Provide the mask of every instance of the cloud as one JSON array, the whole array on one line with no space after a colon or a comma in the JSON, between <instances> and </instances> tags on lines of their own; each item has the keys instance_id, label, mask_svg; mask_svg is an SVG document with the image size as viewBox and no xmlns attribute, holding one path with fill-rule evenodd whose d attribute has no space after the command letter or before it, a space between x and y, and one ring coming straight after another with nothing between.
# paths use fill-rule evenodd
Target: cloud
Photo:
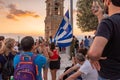
<instances>
[{"instance_id":1,"label":"cloud","mask_svg":"<svg viewBox=\"0 0 120 80\"><path fill-rule=\"evenodd\" d=\"M1 0L0 1L0 10L4 9L3 4L4 6L4 2Z\"/></svg>"},{"instance_id":2,"label":"cloud","mask_svg":"<svg viewBox=\"0 0 120 80\"><path fill-rule=\"evenodd\" d=\"M8 19L12 19L13 20L18 21L18 20L14 15L10 14L6 16Z\"/></svg>"},{"instance_id":3,"label":"cloud","mask_svg":"<svg viewBox=\"0 0 120 80\"><path fill-rule=\"evenodd\" d=\"M39 15L34 12L30 11L26 11L28 10L24 11L16 8L18 7L14 4L10 4L8 7L9 9L9 13L6 17L9 19L18 20L18 18L22 17L26 17L30 16L36 18L41 17Z\"/></svg>"},{"instance_id":4,"label":"cloud","mask_svg":"<svg viewBox=\"0 0 120 80\"><path fill-rule=\"evenodd\" d=\"M4 8L3 6L0 6L0 10Z\"/></svg>"},{"instance_id":5,"label":"cloud","mask_svg":"<svg viewBox=\"0 0 120 80\"><path fill-rule=\"evenodd\" d=\"M5 3L1 0L0 0L0 4L4 4Z\"/></svg>"}]
</instances>

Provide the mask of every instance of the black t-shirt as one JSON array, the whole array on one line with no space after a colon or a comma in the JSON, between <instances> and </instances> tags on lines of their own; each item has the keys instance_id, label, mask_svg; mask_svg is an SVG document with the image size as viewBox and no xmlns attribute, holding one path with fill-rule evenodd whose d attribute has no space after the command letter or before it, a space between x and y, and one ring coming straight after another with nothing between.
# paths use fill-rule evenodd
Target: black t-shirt
<instances>
[{"instance_id":1,"label":"black t-shirt","mask_svg":"<svg viewBox=\"0 0 120 80\"><path fill-rule=\"evenodd\" d=\"M101 36L107 39L108 41L108 42L105 47L102 54L103 57L107 57L107 59L105 60L100 60L101 69L99 73L100 76L107 79L113 80L120 79L120 13L118 14L119 13L115 14L108 18L102 20L98 27L98 29L96 35L97 36Z\"/></svg>"},{"instance_id":2,"label":"black t-shirt","mask_svg":"<svg viewBox=\"0 0 120 80\"><path fill-rule=\"evenodd\" d=\"M6 56L2 54L0 54L0 75L2 71L2 69L8 58L12 60L13 60L15 55L14 55L10 52L8 56Z\"/></svg>"},{"instance_id":3,"label":"black t-shirt","mask_svg":"<svg viewBox=\"0 0 120 80\"><path fill-rule=\"evenodd\" d=\"M1 53L0 55L0 73L1 75L2 68L4 65L6 61L3 55Z\"/></svg>"}]
</instances>

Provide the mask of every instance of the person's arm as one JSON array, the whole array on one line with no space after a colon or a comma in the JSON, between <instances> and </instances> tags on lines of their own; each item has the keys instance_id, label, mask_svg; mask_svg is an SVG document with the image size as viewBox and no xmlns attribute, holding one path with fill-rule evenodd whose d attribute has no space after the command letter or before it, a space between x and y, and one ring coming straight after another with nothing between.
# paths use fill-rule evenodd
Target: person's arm
<instances>
[{"instance_id":1,"label":"person's arm","mask_svg":"<svg viewBox=\"0 0 120 80\"><path fill-rule=\"evenodd\" d=\"M59 76L58 80L63 80L63 77L73 71L79 69L79 67L80 66L76 65L72 67Z\"/></svg>"},{"instance_id":2,"label":"person's arm","mask_svg":"<svg viewBox=\"0 0 120 80\"><path fill-rule=\"evenodd\" d=\"M34 46L32 50L33 53L36 53L36 51L40 46L40 45L37 41L35 46L34 44Z\"/></svg>"},{"instance_id":3,"label":"person's arm","mask_svg":"<svg viewBox=\"0 0 120 80\"><path fill-rule=\"evenodd\" d=\"M83 72L78 71L76 72L66 79L67 80L76 80L76 78L80 76L82 73Z\"/></svg>"},{"instance_id":4,"label":"person's arm","mask_svg":"<svg viewBox=\"0 0 120 80\"><path fill-rule=\"evenodd\" d=\"M99 60L102 54L104 48L108 41L107 39L101 36L96 36L89 50L87 56L88 54L89 59L95 61Z\"/></svg>"},{"instance_id":5,"label":"person's arm","mask_svg":"<svg viewBox=\"0 0 120 80\"><path fill-rule=\"evenodd\" d=\"M103 50L108 41L107 39L103 37L98 36L96 37L95 37L94 41L91 46L87 54L88 57L91 63L93 68L96 68L99 72L101 67L100 65L98 61L98 60L103 59L104 60L107 58L105 57L102 58L102 56L101 58Z\"/></svg>"},{"instance_id":6,"label":"person's arm","mask_svg":"<svg viewBox=\"0 0 120 80\"><path fill-rule=\"evenodd\" d=\"M47 59L49 59L49 55L46 47L44 45L43 52L44 56L45 55Z\"/></svg>"}]
</instances>

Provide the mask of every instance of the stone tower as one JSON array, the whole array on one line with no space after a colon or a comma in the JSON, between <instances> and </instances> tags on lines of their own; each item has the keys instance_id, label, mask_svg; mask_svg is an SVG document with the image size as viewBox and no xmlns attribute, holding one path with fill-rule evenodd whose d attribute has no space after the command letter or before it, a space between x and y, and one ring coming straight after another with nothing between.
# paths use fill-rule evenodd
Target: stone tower
<instances>
[{"instance_id":1,"label":"stone tower","mask_svg":"<svg viewBox=\"0 0 120 80\"><path fill-rule=\"evenodd\" d=\"M45 38L48 39L49 39L50 36L54 37L54 36L56 32L63 17L64 11L64 0L46 0L46 12L45 25Z\"/></svg>"}]
</instances>

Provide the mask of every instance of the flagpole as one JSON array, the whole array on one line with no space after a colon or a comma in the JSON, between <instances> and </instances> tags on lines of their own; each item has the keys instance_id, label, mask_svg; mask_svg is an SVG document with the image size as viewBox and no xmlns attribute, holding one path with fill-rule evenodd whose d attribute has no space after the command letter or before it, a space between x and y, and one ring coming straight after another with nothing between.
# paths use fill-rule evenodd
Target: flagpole
<instances>
[{"instance_id":1,"label":"flagpole","mask_svg":"<svg viewBox=\"0 0 120 80\"><path fill-rule=\"evenodd\" d=\"M72 28L72 34L73 32L73 0L70 0L70 21Z\"/></svg>"},{"instance_id":2,"label":"flagpole","mask_svg":"<svg viewBox=\"0 0 120 80\"><path fill-rule=\"evenodd\" d=\"M70 21L72 29L72 35L73 33L73 0L70 0ZM67 47L66 48L66 53L69 55L71 55L70 48L70 46L69 46Z\"/></svg>"}]
</instances>

